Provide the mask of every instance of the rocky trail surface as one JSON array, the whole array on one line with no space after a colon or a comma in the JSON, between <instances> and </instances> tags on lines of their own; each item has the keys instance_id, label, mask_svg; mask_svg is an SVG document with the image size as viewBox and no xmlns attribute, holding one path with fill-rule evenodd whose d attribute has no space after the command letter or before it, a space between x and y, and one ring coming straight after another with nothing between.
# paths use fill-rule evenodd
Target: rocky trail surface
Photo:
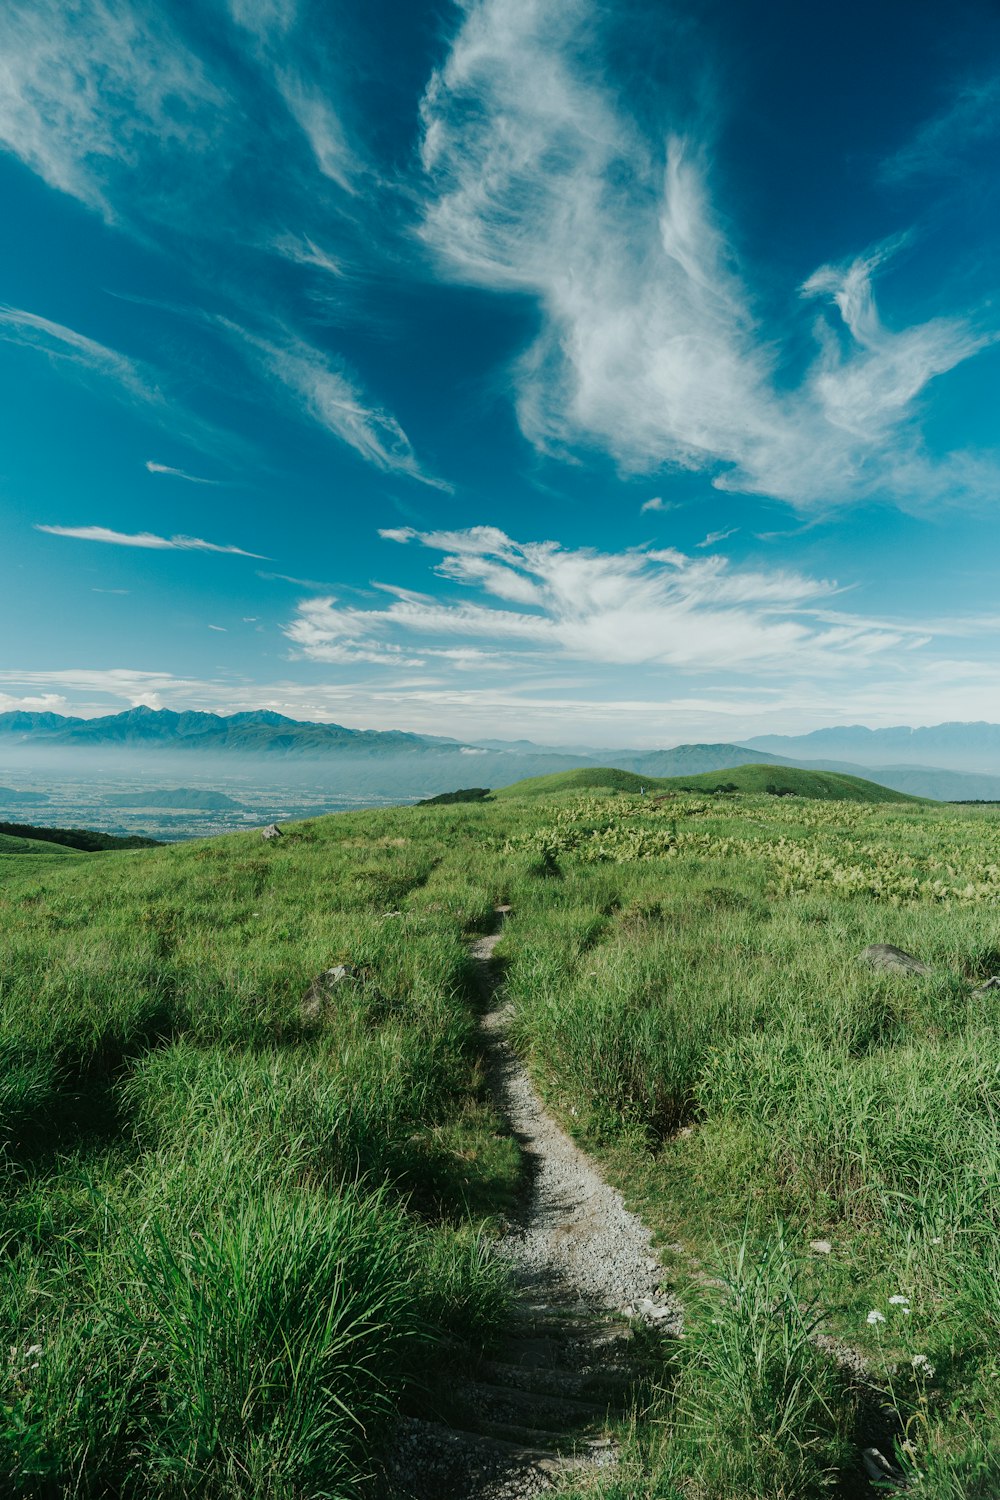
<instances>
[{"instance_id":1,"label":"rocky trail surface","mask_svg":"<svg viewBox=\"0 0 1000 1500\"><path fill-rule=\"evenodd\" d=\"M457 1365L422 1398L418 1414L402 1417L389 1467L391 1500L523 1500L551 1489L561 1474L615 1464L616 1450L609 1428L625 1412L648 1359L649 1339L680 1332L680 1309L658 1291L664 1272L651 1247L650 1234L587 1157L547 1113L505 1035L509 1014L493 952L507 908L498 908L496 931L477 940L471 950L482 1000L481 1033L488 1072L497 1105L523 1151L530 1184L521 1213L500 1241L499 1252L511 1261L517 1288L512 1331L502 1348L471 1365Z\"/></svg>"}]
</instances>

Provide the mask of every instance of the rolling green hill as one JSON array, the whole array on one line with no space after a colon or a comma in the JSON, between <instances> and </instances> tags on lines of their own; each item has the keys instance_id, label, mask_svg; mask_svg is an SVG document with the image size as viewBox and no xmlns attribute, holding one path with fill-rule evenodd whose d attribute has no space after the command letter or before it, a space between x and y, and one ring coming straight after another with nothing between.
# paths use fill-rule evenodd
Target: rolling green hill
<instances>
[{"instance_id":1,"label":"rolling green hill","mask_svg":"<svg viewBox=\"0 0 1000 1500\"><path fill-rule=\"evenodd\" d=\"M87 829L50 827L46 826L0 822L0 836L25 843L42 843L84 852L99 852L117 850L154 848L159 846L159 841L138 835L115 835Z\"/></svg>"},{"instance_id":2,"label":"rolling green hill","mask_svg":"<svg viewBox=\"0 0 1000 1500\"><path fill-rule=\"evenodd\" d=\"M81 851L49 841L45 841L0 833L0 860L12 856L29 856L54 857L62 856L77 857Z\"/></svg>"},{"instance_id":3,"label":"rolling green hill","mask_svg":"<svg viewBox=\"0 0 1000 1500\"><path fill-rule=\"evenodd\" d=\"M705 791L734 790L744 793L769 793L775 795L792 795L821 800L881 803L918 803L924 800L891 789L866 779L846 774L764 764L749 764L730 770L665 780L658 784L664 790L682 790L688 788Z\"/></svg>"},{"instance_id":4,"label":"rolling green hill","mask_svg":"<svg viewBox=\"0 0 1000 1500\"><path fill-rule=\"evenodd\" d=\"M823 800L881 803L917 802L921 800L857 777L844 774L762 764L750 764L727 770L683 777L663 778L645 778L630 772L604 767L582 768L521 781L494 794L499 798L545 796L567 791L603 790L637 793L642 789L655 794L688 790L711 792L734 792L797 796Z\"/></svg>"},{"instance_id":5,"label":"rolling green hill","mask_svg":"<svg viewBox=\"0 0 1000 1500\"><path fill-rule=\"evenodd\" d=\"M605 790L638 793L641 787L660 789L668 785L665 779L643 777L632 772L606 767L582 767L526 779L497 790L494 794L497 798L546 796L568 791Z\"/></svg>"}]
</instances>

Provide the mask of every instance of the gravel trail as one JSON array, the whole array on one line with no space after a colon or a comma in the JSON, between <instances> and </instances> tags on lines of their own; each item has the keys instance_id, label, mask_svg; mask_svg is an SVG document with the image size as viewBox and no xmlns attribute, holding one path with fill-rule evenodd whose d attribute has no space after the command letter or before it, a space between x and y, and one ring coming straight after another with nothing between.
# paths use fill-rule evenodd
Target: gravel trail
<instances>
[{"instance_id":1,"label":"gravel trail","mask_svg":"<svg viewBox=\"0 0 1000 1500\"><path fill-rule=\"evenodd\" d=\"M390 1500L529 1500L553 1488L564 1476L615 1464L617 1451L609 1427L628 1407L640 1369L632 1346L635 1321L642 1321L668 1336L681 1332L681 1309L658 1290L664 1272L651 1246L651 1234L545 1109L505 1034L510 1012L493 955L507 908L497 908L497 931L471 945L483 1007L480 1025L490 1084L499 1110L524 1153L530 1181L521 1211L499 1242L499 1253L511 1260L516 1288L511 1337L489 1358L450 1372L428 1395L422 1414L401 1419L387 1472Z\"/></svg>"},{"instance_id":2,"label":"gravel trail","mask_svg":"<svg viewBox=\"0 0 1000 1500\"><path fill-rule=\"evenodd\" d=\"M514 1262L523 1290L544 1289L564 1302L579 1302L640 1317L676 1334L680 1331L680 1308L658 1293L664 1271L651 1246L651 1233L626 1207L620 1194L605 1182L593 1162L547 1113L524 1068L505 1037L511 1006L505 1001L492 958L500 932L476 940L470 951L479 968L479 982L487 1007L480 1021L491 1078L498 1105L526 1155L533 1180L521 1222L511 1226L499 1247Z\"/></svg>"}]
</instances>

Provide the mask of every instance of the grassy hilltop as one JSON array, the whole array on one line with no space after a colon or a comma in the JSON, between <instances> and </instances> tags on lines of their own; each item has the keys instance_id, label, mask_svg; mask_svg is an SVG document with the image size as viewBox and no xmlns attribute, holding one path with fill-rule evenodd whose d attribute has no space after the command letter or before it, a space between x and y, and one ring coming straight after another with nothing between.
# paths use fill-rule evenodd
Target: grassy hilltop
<instances>
[{"instance_id":1,"label":"grassy hilltop","mask_svg":"<svg viewBox=\"0 0 1000 1500\"><path fill-rule=\"evenodd\" d=\"M855 1475L872 1420L922 1500L995 1496L1000 1482L1000 1055L1000 990L980 988L1000 966L1000 817L989 809L833 797L838 777L763 768L771 776L810 775L815 797L770 794L636 796L630 780L541 794L529 783L492 801L331 816L289 826L273 845L248 832L152 850L89 854L0 844L0 1126L4 1135L0 1312L6 1333L0 1460L8 1495L284 1500L365 1495L395 1404L415 1400L435 1363L459 1370L464 1351L490 1341L506 1318L505 1272L489 1256L493 1226L517 1192L521 1166L484 1089L466 943L502 901L514 910L500 942L517 1044L546 1100L669 1246L688 1331L652 1372L648 1404L626 1438L621 1469L588 1481L587 1495L623 1500L781 1500L860 1493ZM866 1402L808 1335L816 1322L866 1358L879 1399ZM857 961L866 944L886 941L920 956L928 976L875 971ZM324 987L312 980L338 963L350 972Z\"/></svg>"},{"instance_id":2,"label":"grassy hilltop","mask_svg":"<svg viewBox=\"0 0 1000 1500\"><path fill-rule=\"evenodd\" d=\"M602 767L580 768L527 779L496 791L497 798L546 796L569 791L604 790L655 795L688 791L758 793L782 796L799 796L814 799L873 803L916 802L922 800L852 775L762 764L750 764L718 772L709 772L686 776L652 778L621 770Z\"/></svg>"}]
</instances>

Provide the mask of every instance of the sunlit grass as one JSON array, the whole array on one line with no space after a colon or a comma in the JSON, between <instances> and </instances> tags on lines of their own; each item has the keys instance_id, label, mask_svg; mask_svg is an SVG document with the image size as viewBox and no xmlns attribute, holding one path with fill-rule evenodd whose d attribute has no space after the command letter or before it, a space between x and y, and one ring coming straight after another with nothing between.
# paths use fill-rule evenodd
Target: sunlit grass
<instances>
[{"instance_id":1,"label":"sunlit grass","mask_svg":"<svg viewBox=\"0 0 1000 1500\"><path fill-rule=\"evenodd\" d=\"M384 1445L385 1424L404 1385L423 1376L450 1339L483 1342L503 1323L505 1284L489 1253L490 1220L510 1206L521 1168L484 1092L467 946L500 901L514 906L498 950L514 1007L513 1035L550 1106L596 1155L660 1234L688 1313L688 1336L662 1371L663 1395L635 1426L621 1474L599 1481L605 1494L696 1500L810 1496L857 1470L853 1393L812 1339L813 1324L864 1350L893 1407L898 1462L926 1500L995 1494L1000 1436L1000 991L975 991L1000 965L1000 819L990 810L816 802L770 797L563 796L357 814L299 823L270 847L248 833L145 853L0 860L0 1122L5 1140L0 1309L9 1332L0 1456L13 1495L278 1496L359 1494ZM928 978L872 971L858 957L870 942L895 942L932 966ZM339 963L352 973L311 1009L301 1003L314 976Z\"/></svg>"}]
</instances>

